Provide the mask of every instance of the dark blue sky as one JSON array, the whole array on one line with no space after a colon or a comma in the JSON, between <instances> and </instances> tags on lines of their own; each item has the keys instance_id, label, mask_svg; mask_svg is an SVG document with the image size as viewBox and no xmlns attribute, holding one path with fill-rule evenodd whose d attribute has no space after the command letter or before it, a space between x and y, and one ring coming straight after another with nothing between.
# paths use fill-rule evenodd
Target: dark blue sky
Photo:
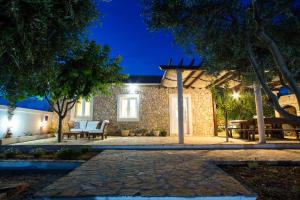
<instances>
[{"instance_id":1,"label":"dark blue sky","mask_svg":"<svg viewBox=\"0 0 300 200\"><path fill-rule=\"evenodd\" d=\"M112 0L108 3L101 2L99 9L103 16L101 18L102 26L95 27L90 28L89 38L92 40L96 40L98 44L108 44L111 48L112 56L121 55L123 59L121 64L124 68L124 72L126 73L138 75L161 75L162 71L158 68L160 64L167 64L171 56L176 64L183 56L188 63L192 58L191 56L184 54L184 50L179 46L175 44L171 34L166 32L149 32L145 24L141 15L141 0Z\"/></svg>"}]
</instances>

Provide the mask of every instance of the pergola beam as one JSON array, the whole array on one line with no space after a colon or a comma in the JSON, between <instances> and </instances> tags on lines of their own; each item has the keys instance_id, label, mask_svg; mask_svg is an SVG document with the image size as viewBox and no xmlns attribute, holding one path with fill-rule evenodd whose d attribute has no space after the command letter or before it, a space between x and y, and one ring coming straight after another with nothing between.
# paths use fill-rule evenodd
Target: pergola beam
<instances>
[{"instance_id":1,"label":"pergola beam","mask_svg":"<svg viewBox=\"0 0 300 200\"><path fill-rule=\"evenodd\" d=\"M202 76L205 72L206 71L201 71L198 76L197 76L186 86L184 87L188 89L189 88Z\"/></svg>"},{"instance_id":2,"label":"pergola beam","mask_svg":"<svg viewBox=\"0 0 300 200\"><path fill-rule=\"evenodd\" d=\"M207 88L211 87L215 85L215 86L219 86L231 79L234 75L232 72L228 72L225 74L213 81L214 82L210 84L205 88Z\"/></svg>"},{"instance_id":3,"label":"pergola beam","mask_svg":"<svg viewBox=\"0 0 300 200\"><path fill-rule=\"evenodd\" d=\"M178 65L172 65L172 58L171 58L168 65L160 65L160 69L165 70L175 69L190 70L196 70L200 68L202 64L202 62L198 65L194 65L195 61L195 59L192 60L189 65L184 65L183 62L184 64L184 59L182 58L179 63Z\"/></svg>"},{"instance_id":4,"label":"pergola beam","mask_svg":"<svg viewBox=\"0 0 300 200\"><path fill-rule=\"evenodd\" d=\"M183 84L184 86L196 72L197 71L191 71L188 76L184 79Z\"/></svg>"},{"instance_id":5,"label":"pergola beam","mask_svg":"<svg viewBox=\"0 0 300 200\"><path fill-rule=\"evenodd\" d=\"M219 86L221 86L225 83L236 77L236 75L231 73L231 74L227 76L229 77L224 78L224 79L219 81L216 85Z\"/></svg>"}]
</instances>

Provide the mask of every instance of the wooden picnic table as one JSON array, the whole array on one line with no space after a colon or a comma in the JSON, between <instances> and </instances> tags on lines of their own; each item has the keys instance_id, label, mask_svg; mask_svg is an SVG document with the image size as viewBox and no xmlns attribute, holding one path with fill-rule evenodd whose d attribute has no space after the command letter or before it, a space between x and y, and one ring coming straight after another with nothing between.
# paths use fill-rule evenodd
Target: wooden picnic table
<instances>
[{"instance_id":1,"label":"wooden picnic table","mask_svg":"<svg viewBox=\"0 0 300 200\"><path fill-rule=\"evenodd\" d=\"M251 140L255 140L255 134L258 134L258 129L251 129L233 128L228 128L229 132L229 137L233 138L232 134L233 130L235 130L239 131L240 138L245 139ZM295 128L297 129L265 129L265 130L267 137L273 136L271 135L275 132L278 132L283 133L285 131L294 131L296 132L296 136L299 141L300 137L300 128ZM284 139L284 134L282 134L282 135Z\"/></svg>"},{"instance_id":2,"label":"wooden picnic table","mask_svg":"<svg viewBox=\"0 0 300 200\"><path fill-rule=\"evenodd\" d=\"M267 136L279 138L283 139L284 137L284 132L287 131L295 131L297 139L299 139L300 129L300 125L297 123L291 120L282 118L266 118L264 119L266 127L265 130ZM237 130L240 135L240 138L245 139L251 140L255 140L255 134L258 134L257 125L257 120L255 119L251 119L249 120L242 120L234 121L239 124L239 128L229 128L229 136L232 137L232 134L233 130ZM281 126L285 124L289 125L294 128L284 128Z\"/></svg>"}]
</instances>

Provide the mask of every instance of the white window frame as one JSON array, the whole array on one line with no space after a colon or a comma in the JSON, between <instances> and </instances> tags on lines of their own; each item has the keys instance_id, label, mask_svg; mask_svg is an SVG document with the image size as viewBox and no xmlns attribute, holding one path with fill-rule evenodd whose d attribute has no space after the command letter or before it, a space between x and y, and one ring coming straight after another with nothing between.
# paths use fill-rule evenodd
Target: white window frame
<instances>
[{"instance_id":1,"label":"white window frame","mask_svg":"<svg viewBox=\"0 0 300 200\"><path fill-rule=\"evenodd\" d=\"M139 115L140 111L140 95L138 94L121 94L117 96L117 121L120 122L136 122L140 120L139 118L140 114ZM123 98L135 98L137 103L136 108L137 112L137 116L133 118L128 118L120 117L121 112L120 108L121 110L121 101L119 101Z\"/></svg>"},{"instance_id":2,"label":"white window frame","mask_svg":"<svg viewBox=\"0 0 300 200\"><path fill-rule=\"evenodd\" d=\"M77 110L76 112L77 107L77 103L76 103L71 111L71 120L92 120L93 116L93 98L90 98L90 115L88 116L77 116ZM83 107L84 107L83 110L85 109L85 100L81 99L80 101L81 101L83 100L84 101L80 103L83 103L84 102Z\"/></svg>"}]
</instances>

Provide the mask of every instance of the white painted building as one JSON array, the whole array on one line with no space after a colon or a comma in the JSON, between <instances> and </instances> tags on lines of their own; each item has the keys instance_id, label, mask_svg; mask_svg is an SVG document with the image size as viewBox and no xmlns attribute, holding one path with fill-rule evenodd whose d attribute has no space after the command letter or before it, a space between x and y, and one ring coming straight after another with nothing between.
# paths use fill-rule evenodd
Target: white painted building
<instances>
[{"instance_id":1,"label":"white painted building","mask_svg":"<svg viewBox=\"0 0 300 200\"><path fill-rule=\"evenodd\" d=\"M47 133L51 127L52 115L54 114L51 112L22 108L17 107L11 120L9 122L7 115L7 106L1 105L0 106L0 139L4 137L9 127L12 133L12 138L15 138L27 135L38 135L42 134Z\"/></svg>"}]
</instances>

